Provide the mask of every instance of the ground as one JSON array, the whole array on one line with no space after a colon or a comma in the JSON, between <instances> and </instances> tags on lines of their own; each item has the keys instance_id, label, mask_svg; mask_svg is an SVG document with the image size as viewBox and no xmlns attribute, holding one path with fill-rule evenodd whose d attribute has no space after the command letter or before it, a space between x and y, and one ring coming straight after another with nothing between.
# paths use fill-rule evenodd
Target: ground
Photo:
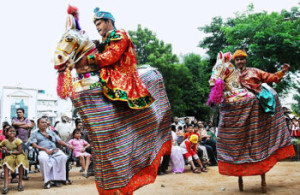
<instances>
[{"instance_id":1,"label":"ground","mask_svg":"<svg viewBox=\"0 0 300 195\"><path fill-rule=\"evenodd\" d=\"M189 167L186 167L186 171L181 174L174 174L170 173L162 176L158 176L154 184L147 185L135 191L134 195L176 195L215 194L234 195L239 194L243 195L256 194L260 194L260 177L256 176L244 177L244 193L239 193L238 186L237 177L223 176L218 173L217 167L209 167L209 172L207 173L195 174L190 171ZM97 194L96 187L94 181L94 177L84 178L79 171L79 168L73 168L70 174L74 184L60 187L53 187L50 189L43 189L43 185L42 178L40 173L30 174L30 179L24 182L25 191L21 193L17 192L17 184L10 184L10 190L9 194L36 195L52 194L75 195L83 195L81 194L92 195ZM285 161L277 163L274 168L269 171L266 176L268 194L288 194L295 195L300 194L300 184L299 180L300 176L300 162L289 162ZM2 191L3 180L0 180L0 188Z\"/></svg>"}]
</instances>

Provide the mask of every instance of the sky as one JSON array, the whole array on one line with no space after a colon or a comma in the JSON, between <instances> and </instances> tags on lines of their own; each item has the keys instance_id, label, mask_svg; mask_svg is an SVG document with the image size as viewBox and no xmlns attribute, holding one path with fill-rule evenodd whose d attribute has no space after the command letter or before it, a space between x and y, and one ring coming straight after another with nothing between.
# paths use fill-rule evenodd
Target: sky
<instances>
[{"instance_id":1,"label":"sky","mask_svg":"<svg viewBox=\"0 0 300 195\"><path fill-rule=\"evenodd\" d=\"M57 75L52 60L55 49L60 37L64 34L68 3L78 7L80 15L79 20L81 26L87 33L91 39L100 39L100 35L97 34L96 29L92 21L94 8L98 7L102 10L111 12L114 16L116 20L116 25L117 29L133 30L137 29L138 24L141 24L143 28L147 28L154 32L161 41L172 44L173 52L178 55L185 55L189 53L194 53L202 55L206 52L197 47L198 43L206 36L198 30L198 27L210 24L213 17L220 16L224 18L233 17L236 12L241 12L245 11L250 3L254 3L254 12L260 12L264 10L269 12L274 11L279 12L283 9L289 10L294 6L298 6L299 0L229 0L226 1L216 0L202 1L204 0L187 0L183 1L175 0L153 0L149 1L137 0L55 0L48 1L33 0L11 0L0 2L0 21L1 27L0 36L1 40L0 65L1 70L0 85L17 85L22 87L44 89L46 93L55 94Z\"/></svg>"}]
</instances>

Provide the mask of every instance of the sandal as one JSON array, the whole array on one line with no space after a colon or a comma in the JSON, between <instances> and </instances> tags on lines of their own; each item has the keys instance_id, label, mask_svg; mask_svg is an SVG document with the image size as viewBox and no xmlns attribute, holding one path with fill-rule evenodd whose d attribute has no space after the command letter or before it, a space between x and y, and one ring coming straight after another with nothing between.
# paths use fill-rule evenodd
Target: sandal
<instances>
[{"instance_id":1,"label":"sandal","mask_svg":"<svg viewBox=\"0 0 300 195\"><path fill-rule=\"evenodd\" d=\"M24 191L24 189L23 185L18 185L18 191Z\"/></svg>"},{"instance_id":2,"label":"sandal","mask_svg":"<svg viewBox=\"0 0 300 195\"><path fill-rule=\"evenodd\" d=\"M6 186L4 189L3 187L2 194L7 194L9 190L8 186L7 188Z\"/></svg>"},{"instance_id":3,"label":"sandal","mask_svg":"<svg viewBox=\"0 0 300 195\"><path fill-rule=\"evenodd\" d=\"M202 169L201 167L201 171L204 172L208 172L208 170L207 169L203 167Z\"/></svg>"},{"instance_id":4,"label":"sandal","mask_svg":"<svg viewBox=\"0 0 300 195\"><path fill-rule=\"evenodd\" d=\"M88 178L89 177L87 173L82 174L83 177Z\"/></svg>"},{"instance_id":5,"label":"sandal","mask_svg":"<svg viewBox=\"0 0 300 195\"><path fill-rule=\"evenodd\" d=\"M198 169L196 167L193 171L193 173L201 174L200 173L202 172Z\"/></svg>"}]
</instances>

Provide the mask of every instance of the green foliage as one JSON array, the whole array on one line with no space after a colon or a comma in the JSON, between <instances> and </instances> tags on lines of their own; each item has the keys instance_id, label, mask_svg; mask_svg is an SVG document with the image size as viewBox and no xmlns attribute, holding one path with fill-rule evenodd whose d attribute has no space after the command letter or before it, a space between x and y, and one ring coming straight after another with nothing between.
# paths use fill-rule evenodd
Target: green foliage
<instances>
[{"instance_id":1,"label":"green foliage","mask_svg":"<svg viewBox=\"0 0 300 195\"><path fill-rule=\"evenodd\" d=\"M293 99L296 101L298 102L294 104L292 104L292 108L293 112L294 113L298 116L300 116L300 83L298 80L294 86L295 90L296 89L297 94L294 94Z\"/></svg>"},{"instance_id":2,"label":"green foliage","mask_svg":"<svg viewBox=\"0 0 300 195\"><path fill-rule=\"evenodd\" d=\"M275 72L281 69L281 64L286 63L291 64L290 72L294 72L300 68L300 13L298 7L293 7L290 12L283 9L281 13L269 12L253 13L253 6L251 3L247 11L241 14L237 12L235 18L230 18L224 21L221 17L217 17L212 20L211 24L198 29L210 35L200 42L200 47L208 49L207 53L211 59L215 59L218 51L229 51L233 52L237 49L241 48L246 50L249 55L247 62L247 66L257 67L268 72ZM283 81L275 86L276 90L280 93L291 86L290 77L286 77ZM210 61L213 65L213 60Z\"/></svg>"},{"instance_id":3,"label":"green foliage","mask_svg":"<svg viewBox=\"0 0 300 195\"><path fill-rule=\"evenodd\" d=\"M204 120L208 119L210 110L206 105L209 89L208 82L211 68L208 68L208 61L202 60L200 56L195 54L190 54L184 57L182 65L180 64L177 56L172 53L172 48L170 44L166 44L162 41L159 40L153 32L146 28L142 29L141 25L138 25L137 31L129 31L129 33L136 49L138 64L148 64L157 68L162 73L166 89L171 105L173 116L195 116Z\"/></svg>"}]
</instances>

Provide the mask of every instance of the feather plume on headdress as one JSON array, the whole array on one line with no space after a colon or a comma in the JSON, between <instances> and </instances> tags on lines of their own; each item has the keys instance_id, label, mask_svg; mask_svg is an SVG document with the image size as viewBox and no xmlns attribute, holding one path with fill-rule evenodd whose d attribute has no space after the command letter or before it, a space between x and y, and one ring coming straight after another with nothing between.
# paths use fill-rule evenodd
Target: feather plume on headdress
<instances>
[{"instance_id":1,"label":"feather plume on headdress","mask_svg":"<svg viewBox=\"0 0 300 195\"><path fill-rule=\"evenodd\" d=\"M75 20L76 24L76 28L79 30L81 30L81 28L79 24L79 12L77 7L69 5L67 11L67 13L73 16Z\"/></svg>"}]
</instances>

